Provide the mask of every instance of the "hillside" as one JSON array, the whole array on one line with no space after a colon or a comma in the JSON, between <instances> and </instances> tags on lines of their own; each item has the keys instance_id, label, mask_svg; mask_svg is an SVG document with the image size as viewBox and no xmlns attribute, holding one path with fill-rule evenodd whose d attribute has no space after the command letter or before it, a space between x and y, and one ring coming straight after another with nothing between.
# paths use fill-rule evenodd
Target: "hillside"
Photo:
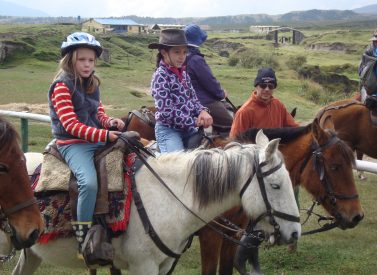
<instances>
[{"instance_id":1,"label":"hillside","mask_svg":"<svg viewBox=\"0 0 377 275\"><path fill-rule=\"evenodd\" d=\"M372 4L374 5L368 5L360 8L354 9L352 10L357 13L372 14L377 14L377 4Z\"/></svg>"}]
</instances>

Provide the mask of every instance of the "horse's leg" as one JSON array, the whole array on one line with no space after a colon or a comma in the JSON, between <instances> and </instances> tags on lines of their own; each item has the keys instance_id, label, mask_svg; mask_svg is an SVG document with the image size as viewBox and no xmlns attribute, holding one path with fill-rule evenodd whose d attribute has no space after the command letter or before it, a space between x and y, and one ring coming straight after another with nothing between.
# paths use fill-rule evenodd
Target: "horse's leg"
<instances>
[{"instance_id":1,"label":"horse's leg","mask_svg":"<svg viewBox=\"0 0 377 275\"><path fill-rule=\"evenodd\" d=\"M220 235L215 233L213 230L208 227L205 227L198 231L199 243L200 241L201 262L202 270L201 275L216 275L218 261L223 240L223 239Z\"/></svg>"},{"instance_id":2,"label":"horse's leg","mask_svg":"<svg viewBox=\"0 0 377 275\"><path fill-rule=\"evenodd\" d=\"M364 172L365 171L361 171L357 170L357 174L359 179L362 180L368 179L367 178L367 177ZM356 150L356 154L357 160L362 160L363 158L363 153L360 151Z\"/></svg>"},{"instance_id":3,"label":"horse's leg","mask_svg":"<svg viewBox=\"0 0 377 275\"><path fill-rule=\"evenodd\" d=\"M15 267L12 272L12 275L30 275L34 273L42 262L42 259L35 254L30 248L26 248L21 251L19 259Z\"/></svg>"},{"instance_id":4,"label":"horse's leg","mask_svg":"<svg viewBox=\"0 0 377 275\"><path fill-rule=\"evenodd\" d=\"M234 257L236 252L237 246L233 243L227 240L224 240L222 244L220 256L220 260L219 275L229 275L233 274L233 267Z\"/></svg>"},{"instance_id":5,"label":"horse's leg","mask_svg":"<svg viewBox=\"0 0 377 275\"><path fill-rule=\"evenodd\" d=\"M239 246L235 255L234 262L234 266L241 275L245 275L248 274L246 268L246 263L248 260L253 269L253 274L262 274L260 269L259 258L259 246L261 242L259 239L252 236L245 236L243 237L242 237L241 241L245 246ZM244 247L246 246L250 246L251 247Z\"/></svg>"},{"instance_id":6,"label":"horse's leg","mask_svg":"<svg viewBox=\"0 0 377 275\"><path fill-rule=\"evenodd\" d=\"M110 275L121 275L122 273L120 269L113 267L111 267L110 270Z\"/></svg>"},{"instance_id":7,"label":"horse's leg","mask_svg":"<svg viewBox=\"0 0 377 275\"><path fill-rule=\"evenodd\" d=\"M121 275L121 270L114 267L112 267L108 270L110 271L110 275ZM89 275L97 275L97 270L95 269L89 269Z\"/></svg>"}]
</instances>

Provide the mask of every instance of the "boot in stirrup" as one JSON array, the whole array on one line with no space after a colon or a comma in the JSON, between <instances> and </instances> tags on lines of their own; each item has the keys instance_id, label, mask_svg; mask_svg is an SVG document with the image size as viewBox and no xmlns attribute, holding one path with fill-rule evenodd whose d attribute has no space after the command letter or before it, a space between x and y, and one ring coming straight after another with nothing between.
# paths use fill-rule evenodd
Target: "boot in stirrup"
<instances>
[{"instance_id":1,"label":"boot in stirrup","mask_svg":"<svg viewBox=\"0 0 377 275\"><path fill-rule=\"evenodd\" d=\"M75 233L76 238L78 242L78 253L77 257L80 259L84 260L83 256L82 247L83 244L88 231L91 228L92 222L81 222L75 221L71 223L74 231Z\"/></svg>"}]
</instances>

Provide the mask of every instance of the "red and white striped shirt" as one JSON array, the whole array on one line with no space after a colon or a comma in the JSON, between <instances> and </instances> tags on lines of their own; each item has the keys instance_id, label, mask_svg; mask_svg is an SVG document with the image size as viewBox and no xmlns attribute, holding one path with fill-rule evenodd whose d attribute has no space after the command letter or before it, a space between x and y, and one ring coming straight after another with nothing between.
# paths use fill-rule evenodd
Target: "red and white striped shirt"
<instances>
[{"instance_id":1,"label":"red and white striped shirt","mask_svg":"<svg viewBox=\"0 0 377 275\"><path fill-rule=\"evenodd\" d=\"M66 144L80 143L91 142L106 142L108 135L108 130L104 129L100 129L93 127L88 126L80 122L75 112L70 91L66 84L62 82L58 82L55 86L54 90L51 96L51 100L58 117L66 131L78 139L60 140L58 139L56 143L61 145ZM110 125L110 121L112 118L106 115L101 101L98 107L97 117L104 128L108 128Z\"/></svg>"}]
</instances>

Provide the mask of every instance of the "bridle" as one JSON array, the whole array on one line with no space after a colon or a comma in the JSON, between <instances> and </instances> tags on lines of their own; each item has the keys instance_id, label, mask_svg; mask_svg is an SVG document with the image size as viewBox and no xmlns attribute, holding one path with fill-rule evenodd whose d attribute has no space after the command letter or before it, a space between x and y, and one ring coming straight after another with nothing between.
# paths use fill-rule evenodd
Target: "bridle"
<instances>
[{"instance_id":1,"label":"bridle","mask_svg":"<svg viewBox=\"0 0 377 275\"><path fill-rule=\"evenodd\" d=\"M275 217L292 222L300 223L300 217L278 211L273 209L268 199L264 179L264 177L270 175L275 172L281 168L283 163L281 159L278 165L265 172L262 172L262 168L268 163L265 161L259 163L259 158L258 153L254 154L255 162L255 171L259 186L260 190L264 203L266 207L266 212L261 214L255 219L250 221L247 227L246 232L248 235L253 234L257 234L261 237L263 235L260 230L255 230L256 225L263 219L267 217L269 222L273 227L275 231L271 234L278 240L280 233L280 225L276 222ZM241 198L244 191L246 190L247 186L245 185L242 189L240 194Z\"/></svg>"},{"instance_id":2,"label":"bridle","mask_svg":"<svg viewBox=\"0 0 377 275\"><path fill-rule=\"evenodd\" d=\"M13 236L13 232L10 224L9 223L8 217L13 214L19 211L32 205L37 203L37 201L34 196L33 198L15 205L13 207L5 209L0 205L0 230L4 230L3 231L11 236ZM4 164L0 164L0 174L9 174L9 168Z\"/></svg>"},{"instance_id":3,"label":"bridle","mask_svg":"<svg viewBox=\"0 0 377 275\"><path fill-rule=\"evenodd\" d=\"M342 141L334 134L326 143L320 145L317 141L313 140L311 146L312 154L307 157L303 163L300 169L300 175L306 167L310 159L314 160L313 161L313 169L318 173L320 181L323 186L325 190L325 195L316 199L313 204L309 211L307 212L308 216L304 223L308 220L309 217L313 212L314 205L321 205L324 201L328 201L335 213L335 222L333 218L324 217L320 216L319 220L332 220L331 224L326 224L319 229L313 230L307 232L303 232L302 235L306 235L329 230L338 226L338 220L342 217L338 210L337 200L352 200L358 198L358 194L347 195L345 194L339 194L334 192L332 186L331 182L329 178L326 174L325 164L325 160L323 156L323 152L332 145L336 144Z\"/></svg>"}]
</instances>

